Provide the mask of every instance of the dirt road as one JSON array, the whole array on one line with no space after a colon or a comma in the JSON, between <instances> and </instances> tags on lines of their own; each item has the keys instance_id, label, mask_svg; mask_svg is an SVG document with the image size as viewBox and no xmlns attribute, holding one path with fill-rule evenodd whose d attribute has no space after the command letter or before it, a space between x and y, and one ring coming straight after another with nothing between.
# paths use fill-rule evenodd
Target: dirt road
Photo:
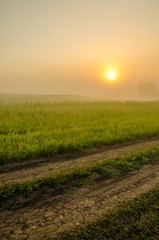
<instances>
[{"instance_id":1,"label":"dirt road","mask_svg":"<svg viewBox=\"0 0 159 240\"><path fill-rule=\"evenodd\" d=\"M36 178L44 177L54 172L60 172L66 169L72 169L78 167L86 166L90 165L94 162L98 161L99 162L104 160L111 159L118 157L122 155L137 152L146 149L150 147L159 145L159 137L149 139L145 140L132 141L127 143L121 144L100 148L96 148L84 151L84 153L79 153L65 154L56 156L49 160L47 159L41 159L26 161L17 163L9 164L4 167L0 167L0 186L7 184L25 181L30 180Z\"/></svg>"},{"instance_id":2,"label":"dirt road","mask_svg":"<svg viewBox=\"0 0 159 240\"><path fill-rule=\"evenodd\" d=\"M77 228L97 219L114 208L119 204L140 196L140 195L159 185L159 161L153 163L143 166L140 170L125 174L120 177L116 177L112 179L104 179L99 181L99 175L94 175L90 184L77 190L73 193L60 195L39 201L38 203L34 203L34 205L23 208L16 211L6 211L0 213L0 240L9 239L16 239L20 240L24 239L37 240L46 234L52 237L57 237L63 231Z\"/></svg>"},{"instance_id":3,"label":"dirt road","mask_svg":"<svg viewBox=\"0 0 159 240\"><path fill-rule=\"evenodd\" d=\"M128 173L121 176L110 179L101 179L98 174L92 174L90 183L69 194L61 194L54 196L50 194L48 198L39 197L39 201L35 202L28 206L15 211L8 211L0 212L0 240L12 239L25 240L23 239L37 240L44 236L58 237L63 231L70 230L80 227L101 217L102 215L107 213L122 203L131 200L159 185L159 161L144 165L140 170L139 170ZM81 156L71 157L67 155L62 156L62 160L59 155L51 162L38 160L34 161L38 165L34 166L32 164L28 165L24 163L19 170L16 170L16 164L10 165L11 172L0 174L1 184L21 181L31 179L35 177L45 176L52 171L61 171L67 168L73 168L90 164L95 160L100 161L104 159L109 159L126 154L139 151L154 146L159 145L159 139L155 138L151 140L132 142L107 148L90 150Z\"/></svg>"}]
</instances>

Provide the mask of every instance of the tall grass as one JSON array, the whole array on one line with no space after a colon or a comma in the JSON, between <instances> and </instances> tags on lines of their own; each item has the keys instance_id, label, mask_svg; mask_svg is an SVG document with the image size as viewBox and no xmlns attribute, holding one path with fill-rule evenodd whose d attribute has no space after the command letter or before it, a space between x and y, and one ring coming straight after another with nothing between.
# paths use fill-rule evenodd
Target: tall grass
<instances>
[{"instance_id":1,"label":"tall grass","mask_svg":"<svg viewBox=\"0 0 159 240\"><path fill-rule=\"evenodd\" d=\"M159 135L159 102L92 102L67 101L63 102L22 102L0 103L0 163L4 163L10 161L52 156L57 153L81 150L85 148L90 148L95 146L99 146L118 143L126 141Z\"/></svg>"}]
</instances>

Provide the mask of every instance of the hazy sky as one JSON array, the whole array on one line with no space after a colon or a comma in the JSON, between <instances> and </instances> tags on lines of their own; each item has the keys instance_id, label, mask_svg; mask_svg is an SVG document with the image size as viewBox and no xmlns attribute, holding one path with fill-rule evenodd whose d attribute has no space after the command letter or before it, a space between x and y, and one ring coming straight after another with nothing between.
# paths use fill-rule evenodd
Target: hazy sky
<instances>
[{"instance_id":1,"label":"hazy sky","mask_svg":"<svg viewBox=\"0 0 159 240\"><path fill-rule=\"evenodd\" d=\"M141 81L153 81L157 84L159 81L159 0L0 0L0 93L33 93L102 95L114 88L130 90ZM105 71L114 69L117 73L117 77L116 81L110 82L104 78Z\"/></svg>"}]
</instances>

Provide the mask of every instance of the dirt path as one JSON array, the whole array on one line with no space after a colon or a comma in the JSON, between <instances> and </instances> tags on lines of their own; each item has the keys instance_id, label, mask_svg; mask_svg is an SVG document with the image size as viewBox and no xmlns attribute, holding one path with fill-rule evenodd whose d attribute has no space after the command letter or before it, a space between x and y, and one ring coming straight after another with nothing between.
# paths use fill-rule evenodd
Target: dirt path
<instances>
[{"instance_id":1,"label":"dirt path","mask_svg":"<svg viewBox=\"0 0 159 240\"><path fill-rule=\"evenodd\" d=\"M159 161L153 163L143 166L140 170L125 174L123 176L110 179L104 179L100 182L98 174L93 178L91 184L81 188L71 194L59 195L55 197L51 197L46 200L36 203L34 205L23 208L16 211L6 211L0 213L0 240L11 239L16 239L20 240L24 239L37 240L46 234L52 237L59 236L59 234L65 230L70 230L78 227L95 220L115 207L119 204L140 196L140 195L159 185Z\"/></svg>"},{"instance_id":2,"label":"dirt path","mask_svg":"<svg viewBox=\"0 0 159 240\"><path fill-rule=\"evenodd\" d=\"M135 152L154 146L159 146L159 137L155 137L157 138L153 138L145 140L132 141L124 144L120 144L112 146L100 148L101 149L95 149L87 150L82 154L68 154L60 155L53 157L50 162L48 159L42 159L30 161L26 161L22 163L16 163L5 166L5 170L2 166L0 169L0 186L4 185L4 184L20 182L37 178L44 177L54 172L60 172L66 169L72 169L78 167L87 166L91 164L96 161L101 162L99 161L115 158L125 154L129 154Z\"/></svg>"}]
</instances>

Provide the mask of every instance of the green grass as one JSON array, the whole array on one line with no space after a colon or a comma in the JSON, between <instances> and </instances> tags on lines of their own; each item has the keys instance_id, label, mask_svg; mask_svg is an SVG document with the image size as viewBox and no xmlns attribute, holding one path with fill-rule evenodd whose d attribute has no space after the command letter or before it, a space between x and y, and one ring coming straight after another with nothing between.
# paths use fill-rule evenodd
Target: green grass
<instances>
[{"instance_id":1,"label":"green grass","mask_svg":"<svg viewBox=\"0 0 159 240\"><path fill-rule=\"evenodd\" d=\"M5 185L2 187L0 187L0 203L4 202L8 199L16 196L21 195L27 196L34 192L39 190L46 186L52 187L52 188L56 189L61 187L65 192L75 190L79 185L79 187L88 181L89 181L89 177L94 172L102 175L107 178L118 176L125 172L134 170L140 168L140 166L146 163L159 160L159 147L155 147L148 150L129 155L120 157L113 160L105 161L98 163L98 162L88 167L83 167L74 169L70 171L66 170L66 171L48 176L44 178L36 179L28 181L21 183ZM74 186L71 186L67 189L65 188L66 184L70 183L72 181ZM82 181L84 178L84 182Z\"/></svg>"},{"instance_id":2,"label":"green grass","mask_svg":"<svg viewBox=\"0 0 159 240\"><path fill-rule=\"evenodd\" d=\"M106 215L101 219L88 225L87 227L68 233L63 233L63 236L58 240L86 240L113 239L111 240L118 239L123 239L121 240L130 239L144 239L142 240L158 239L159 233L159 188L158 188L144 195L140 198L136 199L130 203L116 211L113 212L108 215ZM48 240L51 240L51 238L44 238Z\"/></svg>"},{"instance_id":3,"label":"green grass","mask_svg":"<svg viewBox=\"0 0 159 240\"><path fill-rule=\"evenodd\" d=\"M57 102L48 100L40 102L39 98L30 102L24 98L24 103L22 100L16 101L5 101L4 99L0 101L0 163L3 164L13 161L20 161L26 159L33 159L43 157L50 157L58 153L77 151L81 151L86 148L91 148L95 146L99 147L103 145L107 145L124 142L125 141L150 137L159 135L159 102L99 102L59 101Z\"/></svg>"}]
</instances>

